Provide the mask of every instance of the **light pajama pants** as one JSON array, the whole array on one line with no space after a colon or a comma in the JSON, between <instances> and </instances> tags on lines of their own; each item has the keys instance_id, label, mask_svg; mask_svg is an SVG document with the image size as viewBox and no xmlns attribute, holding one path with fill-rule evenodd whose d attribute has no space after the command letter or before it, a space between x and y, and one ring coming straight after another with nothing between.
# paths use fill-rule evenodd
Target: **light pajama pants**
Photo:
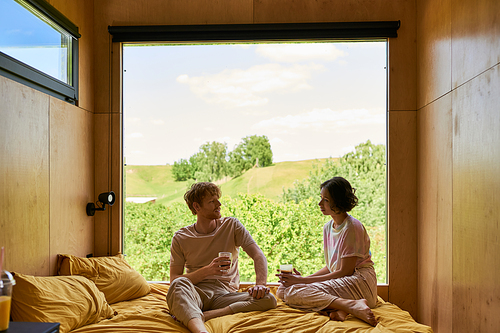
<instances>
[{"instance_id":1,"label":"light pajama pants","mask_svg":"<svg viewBox=\"0 0 500 333\"><path fill-rule=\"evenodd\" d=\"M373 267L365 267L363 268L356 268L353 275L326 281L307 284L298 284L285 288L281 284L277 291L277 296L287 304L292 307L314 311L319 311L324 309L338 298L358 300L356 299L366 299L370 308L376 307L377 299L377 286L376 275Z\"/></svg>"},{"instance_id":2,"label":"light pajama pants","mask_svg":"<svg viewBox=\"0 0 500 333\"><path fill-rule=\"evenodd\" d=\"M200 318L204 321L203 311L218 309L229 306L234 313L240 312L257 311L265 311L276 307L277 303L275 297L270 293L260 299L255 299L246 292L231 292L218 280L205 280L195 285L188 278L180 277L171 282L166 298L170 312L180 321L186 326L189 321L194 318Z\"/></svg>"}]
</instances>

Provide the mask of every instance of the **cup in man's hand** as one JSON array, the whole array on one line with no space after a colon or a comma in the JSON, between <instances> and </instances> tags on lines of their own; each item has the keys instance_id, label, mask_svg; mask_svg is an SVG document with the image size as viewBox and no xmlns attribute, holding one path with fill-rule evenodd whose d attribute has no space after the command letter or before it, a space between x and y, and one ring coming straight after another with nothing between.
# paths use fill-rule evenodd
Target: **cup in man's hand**
<instances>
[{"instance_id":1,"label":"cup in man's hand","mask_svg":"<svg viewBox=\"0 0 500 333\"><path fill-rule=\"evenodd\" d=\"M221 265L220 267L224 269L226 273L231 267L232 265L232 253L230 252L220 252L218 253L219 257L228 257L227 262L229 262L229 264Z\"/></svg>"},{"instance_id":2,"label":"cup in man's hand","mask_svg":"<svg viewBox=\"0 0 500 333\"><path fill-rule=\"evenodd\" d=\"M293 265L291 264L284 264L280 265L280 273L286 273L284 274L288 273L289 274L293 273Z\"/></svg>"}]
</instances>

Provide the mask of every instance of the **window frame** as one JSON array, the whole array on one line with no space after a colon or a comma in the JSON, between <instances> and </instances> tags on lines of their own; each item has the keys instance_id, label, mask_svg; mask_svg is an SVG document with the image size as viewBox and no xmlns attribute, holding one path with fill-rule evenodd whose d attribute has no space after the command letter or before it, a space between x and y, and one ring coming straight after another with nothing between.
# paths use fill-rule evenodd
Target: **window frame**
<instances>
[{"instance_id":1,"label":"window frame","mask_svg":"<svg viewBox=\"0 0 500 333\"><path fill-rule=\"evenodd\" d=\"M78 40L81 36L78 31L78 27L57 10L48 3L43 0L23 0L32 6L48 19L58 25L64 30L71 35L73 39L72 43L71 69L72 67L71 80L71 84L67 84L27 64L0 51L0 75L50 95L66 101L77 106L78 96L79 49Z\"/></svg>"},{"instance_id":2,"label":"window frame","mask_svg":"<svg viewBox=\"0 0 500 333\"><path fill-rule=\"evenodd\" d=\"M279 42L335 40L340 41L357 41L376 40L396 38L402 21L397 21L340 22L308 23L245 24L201 25L170 25L148 26L108 26L108 31L112 37L112 42L122 48L124 43L184 43L251 42ZM388 209L386 208L386 278L386 283L378 283L378 292L387 298L389 278ZM124 229L124 204L121 204L120 229ZM386 150L386 163L388 163L389 141L387 135ZM123 253L124 235L122 231L120 242L120 248ZM123 158L121 154L121 184L123 184ZM387 67L389 64L389 43L387 43ZM123 153L123 137L120 136L120 148ZM386 189L389 190L389 178L387 173L386 178ZM121 134L123 132L123 126L122 119L120 119ZM120 51L120 67L123 63L122 54ZM388 108L388 89L386 95L386 104ZM386 193L386 207L388 206L388 193ZM388 119L386 119L386 129L388 135ZM123 83L120 76L120 85L123 90ZM124 189L122 185L121 189L122 199ZM387 71L387 85L388 81L389 71Z\"/></svg>"}]
</instances>

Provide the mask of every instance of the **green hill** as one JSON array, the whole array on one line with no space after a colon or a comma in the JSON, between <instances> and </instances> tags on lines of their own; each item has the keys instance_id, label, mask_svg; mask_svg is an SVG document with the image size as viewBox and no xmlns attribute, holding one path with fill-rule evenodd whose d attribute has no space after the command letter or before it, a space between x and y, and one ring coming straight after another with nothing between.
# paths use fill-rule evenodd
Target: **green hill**
<instances>
[{"instance_id":1,"label":"green hill","mask_svg":"<svg viewBox=\"0 0 500 333\"><path fill-rule=\"evenodd\" d=\"M239 193L259 193L273 200L278 200L283 191L283 188L290 188L295 180L302 180L308 177L314 162L317 163L324 160L309 160L290 162L280 162L268 167L260 168L255 168L247 171L242 176L216 182L220 185L224 195L236 196ZM127 197L135 197L139 196L150 197L157 197L156 202L166 204L176 201L183 201L183 196L191 182L186 181L182 182L178 182L174 181L171 171L172 165L148 166L141 166L127 165L125 168L125 189Z\"/></svg>"}]
</instances>

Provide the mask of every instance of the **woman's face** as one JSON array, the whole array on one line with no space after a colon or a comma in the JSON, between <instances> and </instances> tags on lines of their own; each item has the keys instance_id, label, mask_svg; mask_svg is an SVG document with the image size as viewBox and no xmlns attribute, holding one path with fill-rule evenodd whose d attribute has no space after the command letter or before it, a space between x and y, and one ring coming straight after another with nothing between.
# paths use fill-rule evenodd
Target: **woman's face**
<instances>
[{"instance_id":1,"label":"woman's face","mask_svg":"<svg viewBox=\"0 0 500 333\"><path fill-rule=\"evenodd\" d=\"M321 199L319 203L318 203L322 213L325 215L329 215L336 214L332 209L331 206L335 207L333 200L330 195L329 191L325 188L322 188L320 193L321 197Z\"/></svg>"}]
</instances>

